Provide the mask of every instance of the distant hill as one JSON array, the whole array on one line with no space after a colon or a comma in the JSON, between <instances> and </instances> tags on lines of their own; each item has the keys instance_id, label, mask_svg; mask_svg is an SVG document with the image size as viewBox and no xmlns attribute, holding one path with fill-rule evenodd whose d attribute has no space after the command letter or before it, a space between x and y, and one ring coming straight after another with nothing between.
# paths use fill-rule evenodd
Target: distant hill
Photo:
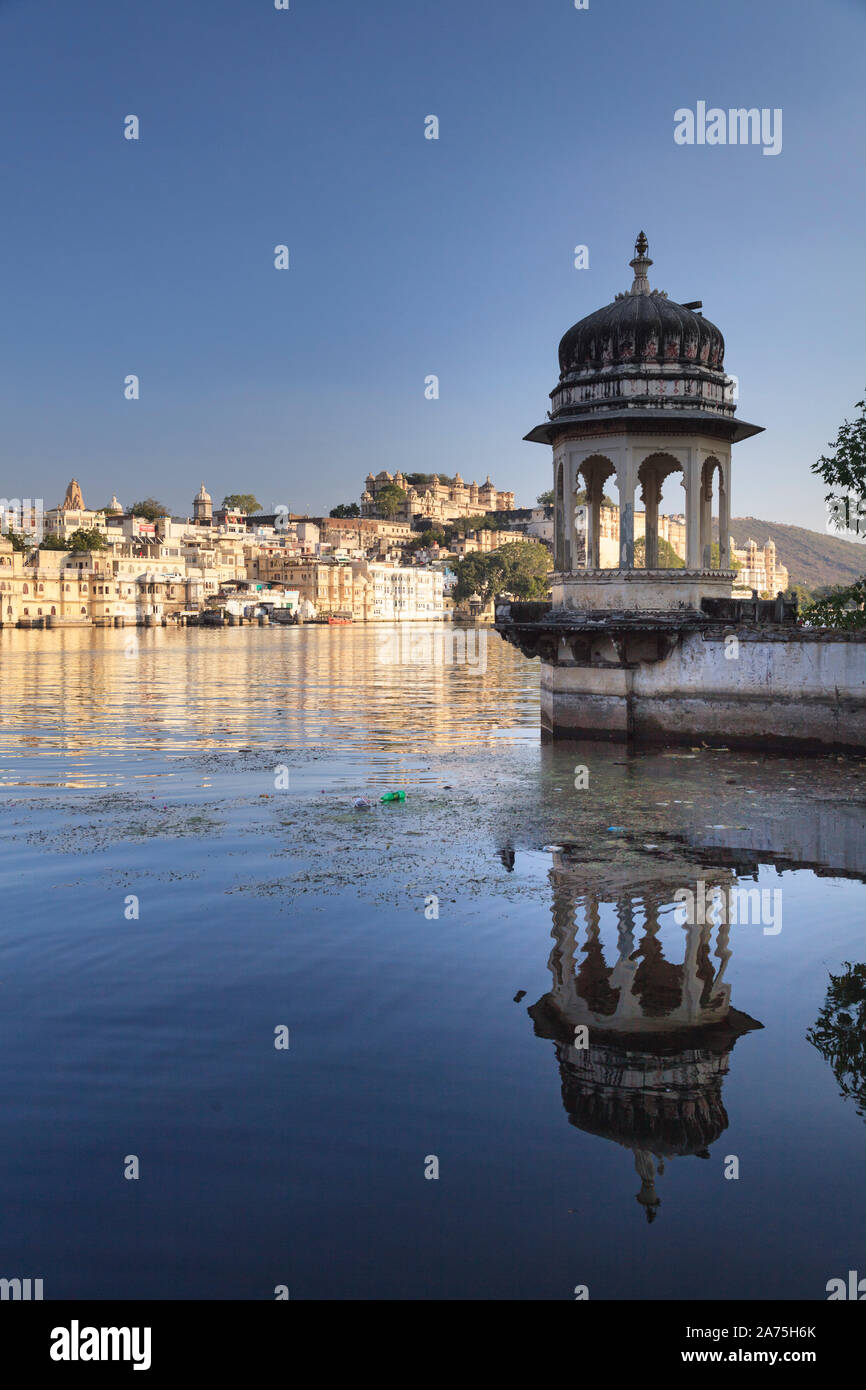
<instances>
[{"instance_id":1,"label":"distant hill","mask_svg":"<svg viewBox=\"0 0 866 1390\"><path fill-rule=\"evenodd\" d=\"M866 544L842 539L830 534L752 517L732 518L730 529L735 545L740 549L750 537L762 547L769 537L775 543L778 560L789 570L789 581L814 589L820 586L849 584L866 572Z\"/></svg>"}]
</instances>

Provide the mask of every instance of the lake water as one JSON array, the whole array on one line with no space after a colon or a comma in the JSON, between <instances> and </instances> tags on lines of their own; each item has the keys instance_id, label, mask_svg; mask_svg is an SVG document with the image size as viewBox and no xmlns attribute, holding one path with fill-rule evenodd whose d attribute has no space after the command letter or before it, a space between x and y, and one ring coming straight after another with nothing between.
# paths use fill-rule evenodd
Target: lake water
<instances>
[{"instance_id":1,"label":"lake water","mask_svg":"<svg viewBox=\"0 0 866 1390\"><path fill-rule=\"evenodd\" d=\"M577 1284L600 1298L824 1299L828 1279L866 1268L864 1165L866 1158L866 819L860 758L789 759L703 748L631 753L619 745L541 745L537 667L491 633L472 664L433 664L387 644L382 629L308 628L0 632L0 782L3 796L0 943L0 1172L3 1195L2 1276L43 1278L45 1298L266 1299L282 1284L294 1299L573 1299ZM737 924L703 920L697 884L712 896L742 890ZM379 795L401 787L406 802L382 806Z\"/></svg>"}]
</instances>

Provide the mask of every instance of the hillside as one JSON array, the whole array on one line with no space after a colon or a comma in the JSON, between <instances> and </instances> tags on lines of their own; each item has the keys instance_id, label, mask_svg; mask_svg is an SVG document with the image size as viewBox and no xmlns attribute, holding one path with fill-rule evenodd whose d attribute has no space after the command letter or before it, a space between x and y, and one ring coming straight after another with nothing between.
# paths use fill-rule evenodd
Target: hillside
<instances>
[{"instance_id":1,"label":"hillside","mask_svg":"<svg viewBox=\"0 0 866 1390\"><path fill-rule=\"evenodd\" d=\"M775 543L778 560L788 568L790 583L800 583L811 589L821 586L848 584L866 572L866 544L842 539L832 535L794 526L751 517L738 517L731 520L730 532L738 549L751 537L762 547L769 537ZM717 537L717 524L713 524Z\"/></svg>"}]
</instances>

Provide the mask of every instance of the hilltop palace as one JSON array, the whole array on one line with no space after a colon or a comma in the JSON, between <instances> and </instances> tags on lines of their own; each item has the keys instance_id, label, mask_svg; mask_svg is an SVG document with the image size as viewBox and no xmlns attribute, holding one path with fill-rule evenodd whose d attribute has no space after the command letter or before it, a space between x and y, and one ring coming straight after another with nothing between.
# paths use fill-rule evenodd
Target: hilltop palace
<instances>
[{"instance_id":1,"label":"hilltop palace","mask_svg":"<svg viewBox=\"0 0 866 1390\"><path fill-rule=\"evenodd\" d=\"M463 517L498 512L511 512L515 505L514 492L497 491L488 475L480 487L474 480L466 485L458 472L451 481L435 475L428 479L426 475L411 474L407 477L400 470L393 476L385 470L377 475L368 473L361 499L361 515L367 517L378 516L376 497L385 487L396 487L406 494L395 515L407 522L420 517L443 523Z\"/></svg>"},{"instance_id":2,"label":"hilltop palace","mask_svg":"<svg viewBox=\"0 0 866 1390\"><path fill-rule=\"evenodd\" d=\"M636 241L631 288L569 329L559 344L560 375L547 419L525 438L552 447L555 508L552 603L503 603L497 608L496 629L526 654L541 658L542 731L551 737L773 745L797 748L866 747L866 633L803 628L797 622L796 601L735 597L729 542L733 445L753 438L762 427L737 419L720 330L700 313L700 301L680 305L649 285L648 243L642 232ZM671 475L684 489L685 568L662 568L659 563L659 504L663 483ZM600 514L607 489L617 492L619 555L613 567L604 566ZM636 560L636 500L639 495L645 509L643 556ZM713 498L718 519L719 546L713 544Z\"/></svg>"}]
</instances>

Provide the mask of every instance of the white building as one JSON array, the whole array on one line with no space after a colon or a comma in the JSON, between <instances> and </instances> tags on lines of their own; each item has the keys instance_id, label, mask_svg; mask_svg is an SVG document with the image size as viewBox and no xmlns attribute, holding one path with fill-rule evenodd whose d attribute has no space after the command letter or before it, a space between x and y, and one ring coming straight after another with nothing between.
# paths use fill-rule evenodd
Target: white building
<instances>
[{"instance_id":1,"label":"white building","mask_svg":"<svg viewBox=\"0 0 866 1390\"><path fill-rule=\"evenodd\" d=\"M393 566L380 562L357 561L351 564L357 585L359 577L367 579L369 587L364 606L366 621L441 620L444 612L443 577L441 571L414 566Z\"/></svg>"}]
</instances>

